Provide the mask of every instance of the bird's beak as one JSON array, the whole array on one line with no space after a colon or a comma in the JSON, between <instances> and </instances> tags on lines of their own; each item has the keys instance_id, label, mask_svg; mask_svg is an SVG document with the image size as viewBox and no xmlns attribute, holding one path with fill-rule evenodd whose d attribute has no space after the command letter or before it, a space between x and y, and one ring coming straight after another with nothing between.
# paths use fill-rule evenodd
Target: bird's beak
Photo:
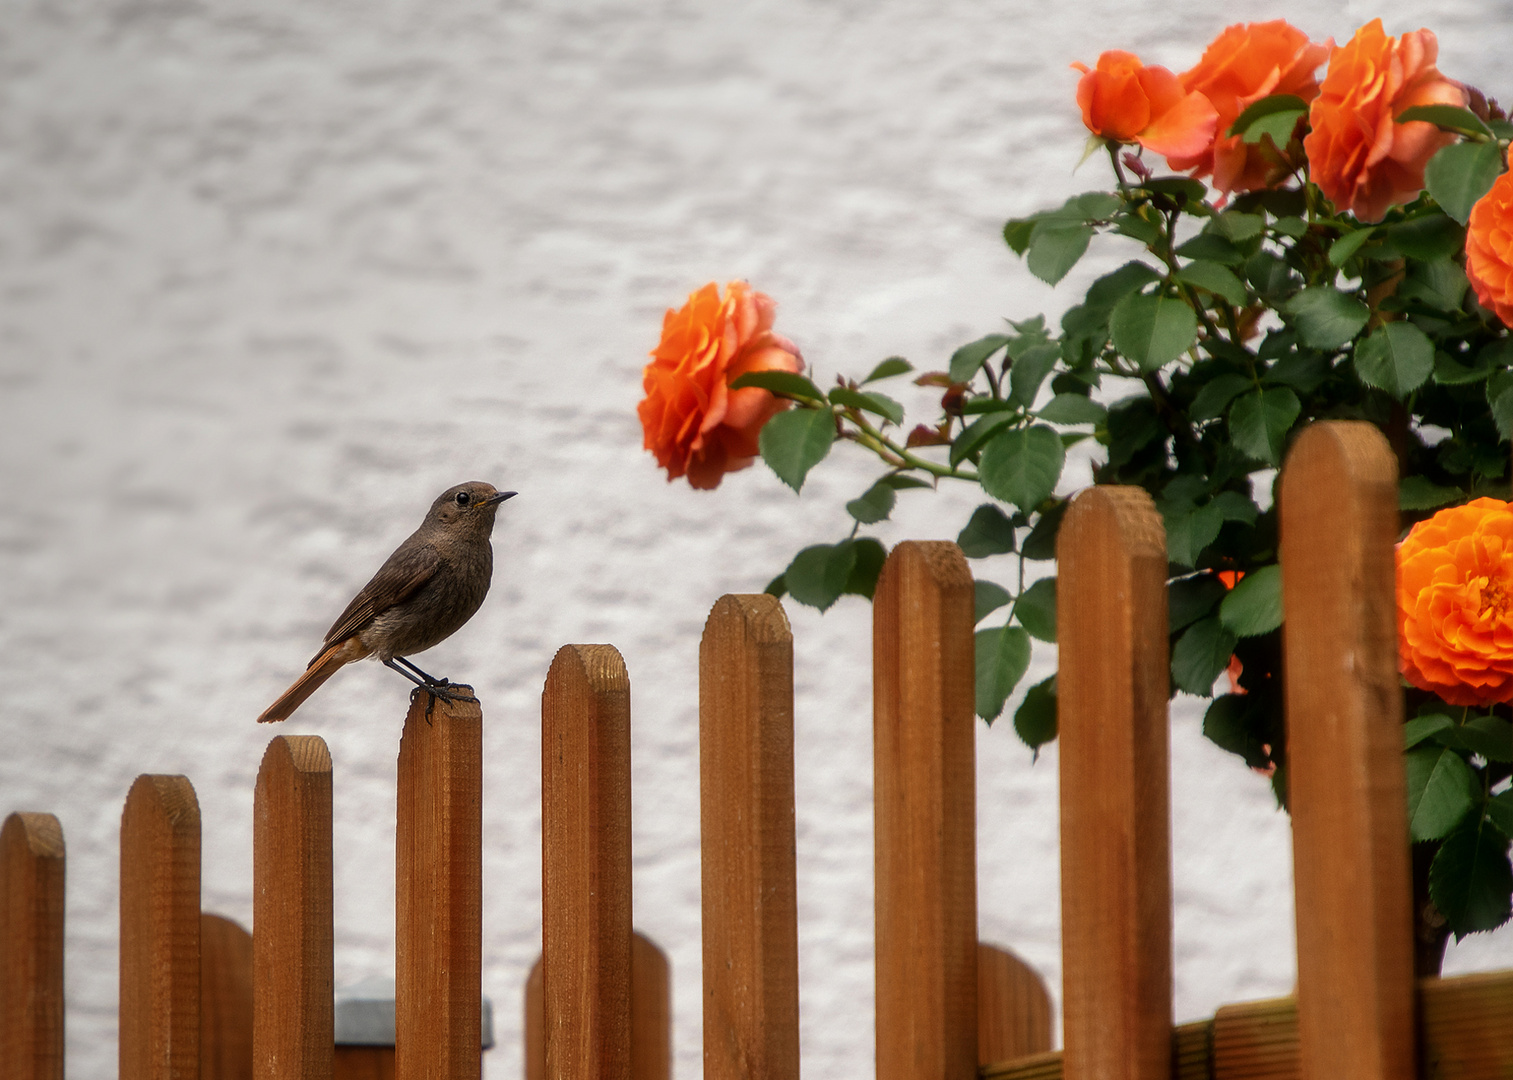
<instances>
[{"instance_id":1,"label":"bird's beak","mask_svg":"<svg viewBox=\"0 0 1513 1080\"><path fill-rule=\"evenodd\" d=\"M492 496L485 500L484 506L496 505L513 497L518 493L514 491L506 491L504 492L497 492Z\"/></svg>"}]
</instances>

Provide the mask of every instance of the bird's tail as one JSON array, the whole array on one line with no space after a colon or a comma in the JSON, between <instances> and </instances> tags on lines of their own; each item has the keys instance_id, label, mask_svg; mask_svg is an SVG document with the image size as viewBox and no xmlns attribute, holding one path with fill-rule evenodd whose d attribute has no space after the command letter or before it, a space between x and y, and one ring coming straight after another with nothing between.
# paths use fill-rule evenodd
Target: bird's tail
<instances>
[{"instance_id":1,"label":"bird's tail","mask_svg":"<svg viewBox=\"0 0 1513 1080\"><path fill-rule=\"evenodd\" d=\"M258 723L280 721L288 718L311 694L344 665L365 658L370 652L355 635L331 645L312 660L307 670L271 705L258 718Z\"/></svg>"}]
</instances>

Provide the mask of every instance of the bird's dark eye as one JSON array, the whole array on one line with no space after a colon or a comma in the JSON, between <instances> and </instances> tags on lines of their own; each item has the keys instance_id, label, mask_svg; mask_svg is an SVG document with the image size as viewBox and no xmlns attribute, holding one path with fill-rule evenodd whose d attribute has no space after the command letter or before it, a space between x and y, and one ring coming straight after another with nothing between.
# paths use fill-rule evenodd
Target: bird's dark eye
<instances>
[{"instance_id":1,"label":"bird's dark eye","mask_svg":"<svg viewBox=\"0 0 1513 1080\"><path fill-rule=\"evenodd\" d=\"M465 492L458 492L454 499L459 506L467 506L470 501L469 493Z\"/></svg>"}]
</instances>

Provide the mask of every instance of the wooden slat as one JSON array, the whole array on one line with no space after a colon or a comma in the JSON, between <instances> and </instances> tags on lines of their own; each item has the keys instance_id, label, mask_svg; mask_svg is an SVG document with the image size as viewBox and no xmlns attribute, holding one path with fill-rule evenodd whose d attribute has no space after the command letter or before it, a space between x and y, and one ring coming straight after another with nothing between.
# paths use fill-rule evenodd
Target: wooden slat
<instances>
[{"instance_id":1,"label":"wooden slat","mask_svg":"<svg viewBox=\"0 0 1513 1080\"><path fill-rule=\"evenodd\" d=\"M977 968L973 642L973 582L963 556L953 543L905 541L889 555L874 596L874 675L876 1055L878 1080L954 1080L975 1075L977 1063Z\"/></svg>"},{"instance_id":2,"label":"wooden slat","mask_svg":"<svg viewBox=\"0 0 1513 1080\"><path fill-rule=\"evenodd\" d=\"M120 851L120 928L119 1056L121 1080L194 1080L199 1071L200 997L200 815L193 787L184 776L142 775L135 781L127 797L122 816Z\"/></svg>"},{"instance_id":3,"label":"wooden slat","mask_svg":"<svg viewBox=\"0 0 1513 1080\"><path fill-rule=\"evenodd\" d=\"M1212 1024L1214 1075L1229 1080L1297 1080L1300 1068L1296 1000L1290 997L1225 1006L1217 1011Z\"/></svg>"},{"instance_id":4,"label":"wooden slat","mask_svg":"<svg viewBox=\"0 0 1513 1080\"><path fill-rule=\"evenodd\" d=\"M1164 1080L1170 1071L1172 1015L1170 818L1168 784L1168 636L1165 539L1161 519L1147 493L1137 488L1095 487L1075 497L1058 535L1058 692L1062 871L1063 1025L1067 1080Z\"/></svg>"},{"instance_id":5,"label":"wooden slat","mask_svg":"<svg viewBox=\"0 0 1513 1080\"><path fill-rule=\"evenodd\" d=\"M627 1080L630 1074L631 993L630 758L630 701L628 676L620 653L609 645L568 645L559 650L549 670L542 698L542 873L544 1004L546 1074L554 1080Z\"/></svg>"},{"instance_id":6,"label":"wooden slat","mask_svg":"<svg viewBox=\"0 0 1513 1080\"><path fill-rule=\"evenodd\" d=\"M1423 1035L1421 1076L1442 1080L1502 1080L1513 1075L1513 970L1438 979L1434 978L1419 980L1419 1006Z\"/></svg>"},{"instance_id":7,"label":"wooden slat","mask_svg":"<svg viewBox=\"0 0 1513 1080\"><path fill-rule=\"evenodd\" d=\"M1052 1012L1049 994L1042 979L1032 967L1008 950L988 944L978 943L978 1061L981 1066L1048 1051L1052 1046Z\"/></svg>"},{"instance_id":8,"label":"wooden slat","mask_svg":"<svg viewBox=\"0 0 1513 1080\"><path fill-rule=\"evenodd\" d=\"M701 640L699 749L701 812L704 1069L707 1080L796 1080L799 1069L798 967L793 758L793 637L780 602L770 594L723 596L712 608Z\"/></svg>"},{"instance_id":9,"label":"wooden slat","mask_svg":"<svg viewBox=\"0 0 1513 1080\"><path fill-rule=\"evenodd\" d=\"M672 1080L670 970L666 955L645 935L635 931L632 938L631 965L630 1080ZM526 1080L546 1080L545 1040L542 961L539 956L530 971L525 988L524 1027L523 1037Z\"/></svg>"},{"instance_id":10,"label":"wooden slat","mask_svg":"<svg viewBox=\"0 0 1513 1080\"><path fill-rule=\"evenodd\" d=\"M1206 1020L1178 1025L1172 1032L1172 1080L1209 1080L1213 1075L1213 1049L1212 1044L1213 1022Z\"/></svg>"},{"instance_id":11,"label":"wooden slat","mask_svg":"<svg viewBox=\"0 0 1513 1080\"><path fill-rule=\"evenodd\" d=\"M1413 943L1400 681L1397 673L1393 548L1398 528L1396 464L1385 438L1368 422L1326 422L1313 425L1298 437L1283 469L1280 497L1281 560L1284 580L1284 660L1288 737L1288 783L1293 828L1302 1077L1306 1080L1408 1080L1414 1070Z\"/></svg>"},{"instance_id":12,"label":"wooden slat","mask_svg":"<svg viewBox=\"0 0 1513 1080\"><path fill-rule=\"evenodd\" d=\"M346 1045L335 1047L332 1080L395 1080L395 1053L393 1047Z\"/></svg>"},{"instance_id":13,"label":"wooden slat","mask_svg":"<svg viewBox=\"0 0 1513 1080\"><path fill-rule=\"evenodd\" d=\"M46 813L11 813L0 830L0 1075L7 1080L61 1080L64 1075L64 954L65 844L59 819Z\"/></svg>"},{"instance_id":14,"label":"wooden slat","mask_svg":"<svg viewBox=\"0 0 1513 1080\"><path fill-rule=\"evenodd\" d=\"M200 1080L250 1080L253 1074L253 938L249 932L231 919L208 913L201 914L200 1043Z\"/></svg>"},{"instance_id":15,"label":"wooden slat","mask_svg":"<svg viewBox=\"0 0 1513 1080\"><path fill-rule=\"evenodd\" d=\"M482 713L478 703L431 701L425 693L415 694L406 718L399 751L396 862L396 1024L395 1073L402 1080L478 1080L481 1074L481 949Z\"/></svg>"},{"instance_id":16,"label":"wooden slat","mask_svg":"<svg viewBox=\"0 0 1513 1080\"><path fill-rule=\"evenodd\" d=\"M331 1075L334 1031L332 836L332 762L325 742L317 736L278 736L269 741L255 785L253 878L255 945L255 991L254 1048L255 1074L262 1080L323 1080Z\"/></svg>"}]
</instances>

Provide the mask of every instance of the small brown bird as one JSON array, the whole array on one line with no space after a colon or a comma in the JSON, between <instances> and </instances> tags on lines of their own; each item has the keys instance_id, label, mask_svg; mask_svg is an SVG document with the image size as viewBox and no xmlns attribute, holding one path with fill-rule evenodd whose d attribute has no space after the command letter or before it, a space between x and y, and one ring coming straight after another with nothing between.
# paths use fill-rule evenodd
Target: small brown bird
<instances>
[{"instance_id":1,"label":"small brown bird","mask_svg":"<svg viewBox=\"0 0 1513 1080\"><path fill-rule=\"evenodd\" d=\"M498 506L517 492L500 492L487 483L469 482L450 488L435 500L420 527L389 558L346 608L325 636L325 647L312 659L306 672L258 718L259 723L284 720L341 666L373 655L435 697L447 700L474 700L445 679L436 679L417 668L407 657L439 644L466 623L480 607L490 587L492 568L491 534Z\"/></svg>"}]
</instances>

